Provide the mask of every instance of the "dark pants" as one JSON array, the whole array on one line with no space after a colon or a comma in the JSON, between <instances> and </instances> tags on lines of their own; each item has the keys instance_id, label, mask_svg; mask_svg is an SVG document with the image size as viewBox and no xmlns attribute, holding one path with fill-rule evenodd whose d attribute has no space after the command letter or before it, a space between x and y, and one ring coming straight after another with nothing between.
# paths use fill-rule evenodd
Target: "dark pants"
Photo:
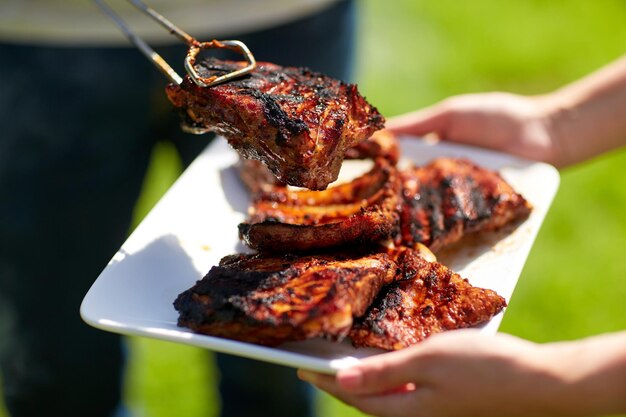
<instances>
[{"instance_id":1,"label":"dark pants","mask_svg":"<svg viewBox=\"0 0 626 417\"><path fill-rule=\"evenodd\" d=\"M119 336L91 328L81 321L78 312L82 297L126 237L152 149L158 140L172 140L186 166L207 145L209 138L188 136L178 130L178 120L163 92L166 80L139 52L131 48L56 48L0 44L0 362L6 407L13 416L110 416L120 402L124 359ZM258 60L288 65L304 65L343 79L349 78L352 54L354 3L342 2L318 15L270 30L230 37L245 41ZM217 355L224 416L305 416L312 412L308 389L296 379L294 370L224 355ZM159 50L170 63L181 63L186 49L176 46Z\"/></svg>"}]
</instances>

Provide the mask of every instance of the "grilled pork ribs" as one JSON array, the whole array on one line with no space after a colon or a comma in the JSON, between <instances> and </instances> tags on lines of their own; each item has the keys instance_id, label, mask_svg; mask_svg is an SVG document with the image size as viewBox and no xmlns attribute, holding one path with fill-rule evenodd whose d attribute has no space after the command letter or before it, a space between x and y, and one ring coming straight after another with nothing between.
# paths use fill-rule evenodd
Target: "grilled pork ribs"
<instances>
[{"instance_id":1,"label":"grilled pork ribs","mask_svg":"<svg viewBox=\"0 0 626 417\"><path fill-rule=\"evenodd\" d=\"M303 256L232 255L225 258L190 289L179 295L174 304L180 314L178 324L200 333L270 346L317 337L341 340L349 335L354 345L394 350L412 345L432 334L447 330L472 326L486 322L506 305L505 300L493 291L471 286L468 281L433 260L432 255L427 249L417 250L406 248L386 250L381 247L378 253L362 254L345 252L331 255Z\"/></svg>"},{"instance_id":2,"label":"grilled pork ribs","mask_svg":"<svg viewBox=\"0 0 626 417\"><path fill-rule=\"evenodd\" d=\"M268 185L261 191L254 194L248 220L239 226L241 239L251 248L270 252L293 251L298 252L391 239L397 247L411 247L420 242L436 252L459 241L468 234L497 229L507 224L526 218L531 212L531 205L494 171L480 167L466 159L452 158L439 158L426 165L399 170L384 158L376 158L374 169L349 183L333 186L321 192L306 191L293 191L283 186Z\"/></svg>"},{"instance_id":3,"label":"grilled pork ribs","mask_svg":"<svg viewBox=\"0 0 626 417\"><path fill-rule=\"evenodd\" d=\"M270 63L260 62L252 73L230 82L208 88L198 87L187 75L181 85L169 85L165 91L174 106L181 109L187 123L193 126L209 128L225 136L233 148L246 158L262 161L281 182L320 191L336 179L347 149L368 138L385 124L383 116L360 95L355 85L345 83L305 68L283 67ZM202 77L223 74L239 67L242 63L208 58L195 66Z\"/></svg>"},{"instance_id":4,"label":"grilled pork ribs","mask_svg":"<svg viewBox=\"0 0 626 417\"><path fill-rule=\"evenodd\" d=\"M396 170L385 158L378 158L373 168L367 173L349 183L335 186L323 191L291 191L284 187L275 187L269 191L258 193L250 209L250 217L247 222L239 225L240 238L251 248L267 252L305 252L349 245L368 245L388 238L398 226L399 183Z\"/></svg>"},{"instance_id":5,"label":"grilled pork ribs","mask_svg":"<svg viewBox=\"0 0 626 417\"><path fill-rule=\"evenodd\" d=\"M357 257L339 254L302 257L287 256L269 257L258 255L232 255L225 258L190 289L179 295L174 304L180 315L178 324L201 333L265 345L276 345L284 342L301 340L321 336L337 340L344 338L350 330L354 317L362 316L384 283L392 281L395 271L395 265L385 253Z\"/></svg>"},{"instance_id":6,"label":"grilled pork ribs","mask_svg":"<svg viewBox=\"0 0 626 417\"><path fill-rule=\"evenodd\" d=\"M506 224L528 217L531 211L531 205L504 180L497 172L481 167L466 159L460 158L439 158L424 166L414 167L400 171L402 190L400 213L400 231L394 238L396 244L410 247L417 243L423 243L435 252L444 247L457 242L466 234L498 229Z\"/></svg>"},{"instance_id":7,"label":"grilled pork ribs","mask_svg":"<svg viewBox=\"0 0 626 417\"><path fill-rule=\"evenodd\" d=\"M401 349L415 344L435 333L478 325L488 321L506 306L506 300L493 291L472 286L469 282L439 263L426 260L420 253L411 249L400 249L397 257L398 273L394 282L383 289L363 317L356 321L349 336L356 347L373 347L389 350Z\"/></svg>"},{"instance_id":8,"label":"grilled pork ribs","mask_svg":"<svg viewBox=\"0 0 626 417\"><path fill-rule=\"evenodd\" d=\"M268 345L323 336L337 341L349 335L354 345L393 350L410 346L435 333L485 323L506 306L506 301L492 290L473 287L468 281L438 262L429 249L437 250L454 243L467 233L495 229L509 222L526 217L531 209L527 201L510 187L496 172L480 167L464 159L440 158L424 166L398 170L388 159L379 157L370 171L348 183L333 186L323 191L293 190L285 186L267 183L256 188L248 222L240 230L246 243L262 252L255 255L234 255L226 258L195 286L178 297L175 305L180 314L179 324L197 332ZM325 254L283 255L288 253L317 251L326 250ZM377 221L367 220L367 215L380 215ZM335 248L335 254L328 254L329 247Z\"/></svg>"}]
</instances>

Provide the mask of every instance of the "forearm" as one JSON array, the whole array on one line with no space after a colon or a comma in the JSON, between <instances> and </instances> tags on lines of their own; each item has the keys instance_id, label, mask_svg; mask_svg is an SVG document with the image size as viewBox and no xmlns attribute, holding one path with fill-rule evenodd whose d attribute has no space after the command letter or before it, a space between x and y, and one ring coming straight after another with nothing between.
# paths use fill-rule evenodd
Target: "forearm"
<instances>
[{"instance_id":1,"label":"forearm","mask_svg":"<svg viewBox=\"0 0 626 417\"><path fill-rule=\"evenodd\" d=\"M562 166L570 165L590 158L610 150L626 145L626 56L609 65L547 96L546 100L553 109L552 126L560 155L558 164Z\"/></svg>"},{"instance_id":2,"label":"forearm","mask_svg":"<svg viewBox=\"0 0 626 417\"><path fill-rule=\"evenodd\" d=\"M563 415L574 416L593 416L626 413L626 332L603 335L573 342L564 342L545 345L546 356L550 362L549 369L561 378L562 383L553 395Z\"/></svg>"}]
</instances>

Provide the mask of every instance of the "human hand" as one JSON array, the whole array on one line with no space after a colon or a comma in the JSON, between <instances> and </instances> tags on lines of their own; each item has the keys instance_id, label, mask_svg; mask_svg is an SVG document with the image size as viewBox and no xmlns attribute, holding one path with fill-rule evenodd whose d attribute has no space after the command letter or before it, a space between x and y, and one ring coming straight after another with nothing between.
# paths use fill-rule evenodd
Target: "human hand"
<instances>
[{"instance_id":1,"label":"human hand","mask_svg":"<svg viewBox=\"0 0 626 417\"><path fill-rule=\"evenodd\" d=\"M567 401L560 401L562 383L551 364L559 362L556 354L550 354L539 345L507 335L486 336L475 330L456 330L432 336L416 346L402 350L364 359L357 366L339 371L336 377L311 372L299 371L300 377L345 402L369 414L387 417L446 416L522 416L567 415L560 408L566 408Z\"/></svg>"},{"instance_id":2,"label":"human hand","mask_svg":"<svg viewBox=\"0 0 626 417\"><path fill-rule=\"evenodd\" d=\"M532 159L545 161L558 166L563 165L563 157L553 120L558 110L550 96L529 97L505 93L482 93L451 97L431 107L392 118L387 122L387 128L398 134L409 134L422 136L433 132L439 139L494 149Z\"/></svg>"}]
</instances>

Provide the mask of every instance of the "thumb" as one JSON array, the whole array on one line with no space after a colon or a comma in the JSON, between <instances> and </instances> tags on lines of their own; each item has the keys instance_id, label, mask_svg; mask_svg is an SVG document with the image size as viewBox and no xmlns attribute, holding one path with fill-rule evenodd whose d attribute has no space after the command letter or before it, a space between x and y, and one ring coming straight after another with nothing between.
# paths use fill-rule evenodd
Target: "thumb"
<instances>
[{"instance_id":1,"label":"thumb","mask_svg":"<svg viewBox=\"0 0 626 417\"><path fill-rule=\"evenodd\" d=\"M439 106L436 105L431 107L393 117L387 121L386 128L396 134L409 134L419 136L423 136L429 133L438 133L441 137L443 131L445 131L449 122L449 113L445 111Z\"/></svg>"}]
</instances>

